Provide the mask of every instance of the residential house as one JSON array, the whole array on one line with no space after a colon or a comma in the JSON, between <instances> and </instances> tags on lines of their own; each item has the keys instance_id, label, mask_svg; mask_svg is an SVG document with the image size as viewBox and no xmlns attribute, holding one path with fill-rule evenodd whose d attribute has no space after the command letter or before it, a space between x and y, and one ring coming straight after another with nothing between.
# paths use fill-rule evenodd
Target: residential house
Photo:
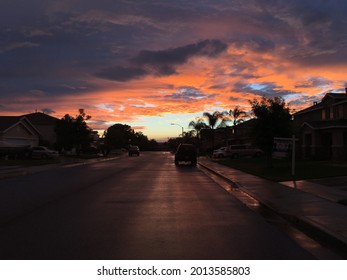
<instances>
[{"instance_id":1,"label":"residential house","mask_svg":"<svg viewBox=\"0 0 347 280\"><path fill-rule=\"evenodd\" d=\"M296 133L299 139L299 144L301 148L301 154L303 158L327 159L338 160L347 160L347 90L346 88L346 93L327 93L320 102L316 102L311 106L294 114L294 121L296 129Z\"/></svg>"},{"instance_id":2,"label":"residential house","mask_svg":"<svg viewBox=\"0 0 347 280\"><path fill-rule=\"evenodd\" d=\"M35 127L26 117L20 116L0 116L0 146L3 148L7 148L31 146L38 146L39 142L40 133Z\"/></svg>"},{"instance_id":3,"label":"residential house","mask_svg":"<svg viewBox=\"0 0 347 280\"><path fill-rule=\"evenodd\" d=\"M230 138L231 136L232 131L230 127L225 127L221 128L213 129L208 128L206 129L202 129L200 132L200 138L199 145L200 153L203 154L209 153L212 154L213 150L221 147L226 145L226 140Z\"/></svg>"},{"instance_id":4,"label":"residential house","mask_svg":"<svg viewBox=\"0 0 347 280\"><path fill-rule=\"evenodd\" d=\"M35 127L39 132L40 134L40 145L46 146L52 148L54 148L54 146L56 142L56 136L55 129L56 123L59 119L51 116L47 114L39 112L34 112L36 113L27 114L22 116L22 117L26 117Z\"/></svg>"},{"instance_id":5,"label":"residential house","mask_svg":"<svg viewBox=\"0 0 347 280\"><path fill-rule=\"evenodd\" d=\"M250 146L254 142L252 136L252 128L254 124L254 119L249 120L245 121L234 126L219 128L214 130L208 129L203 129L201 132L201 152L212 151L212 145L214 145L214 149L216 149L224 146L233 145L249 144Z\"/></svg>"},{"instance_id":6,"label":"residential house","mask_svg":"<svg viewBox=\"0 0 347 280\"><path fill-rule=\"evenodd\" d=\"M237 145L252 144L254 141L252 134L252 130L254 125L255 119L250 119L235 125L237 126L232 127L232 134L230 138L229 137L227 145Z\"/></svg>"}]
</instances>

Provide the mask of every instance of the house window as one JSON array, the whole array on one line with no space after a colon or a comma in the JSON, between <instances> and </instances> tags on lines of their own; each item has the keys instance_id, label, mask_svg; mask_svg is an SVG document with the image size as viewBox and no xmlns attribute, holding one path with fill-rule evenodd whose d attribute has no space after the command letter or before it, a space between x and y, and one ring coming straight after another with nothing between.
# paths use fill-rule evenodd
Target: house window
<instances>
[{"instance_id":1,"label":"house window","mask_svg":"<svg viewBox=\"0 0 347 280\"><path fill-rule=\"evenodd\" d=\"M303 149L304 147L303 154L304 152L304 157L309 158L312 156L312 134L304 134L304 142Z\"/></svg>"},{"instance_id":2,"label":"house window","mask_svg":"<svg viewBox=\"0 0 347 280\"><path fill-rule=\"evenodd\" d=\"M312 134L305 134L304 137L304 142L305 146L311 146L312 144Z\"/></svg>"},{"instance_id":3,"label":"house window","mask_svg":"<svg viewBox=\"0 0 347 280\"><path fill-rule=\"evenodd\" d=\"M343 105L339 105L338 108L338 118L343 118Z\"/></svg>"},{"instance_id":4,"label":"house window","mask_svg":"<svg viewBox=\"0 0 347 280\"><path fill-rule=\"evenodd\" d=\"M331 109L330 108L326 108L322 110L322 120L326 120L330 118L333 118L333 112L329 110Z\"/></svg>"},{"instance_id":5,"label":"house window","mask_svg":"<svg viewBox=\"0 0 347 280\"><path fill-rule=\"evenodd\" d=\"M322 113L322 120L326 120L326 112L323 108Z\"/></svg>"},{"instance_id":6,"label":"house window","mask_svg":"<svg viewBox=\"0 0 347 280\"><path fill-rule=\"evenodd\" d=\"M341 105L337 105L339 106L335 106L334 109L334 117L335 119L339 119L343 117L343 106Z\"/></svg>"}]
</instances>

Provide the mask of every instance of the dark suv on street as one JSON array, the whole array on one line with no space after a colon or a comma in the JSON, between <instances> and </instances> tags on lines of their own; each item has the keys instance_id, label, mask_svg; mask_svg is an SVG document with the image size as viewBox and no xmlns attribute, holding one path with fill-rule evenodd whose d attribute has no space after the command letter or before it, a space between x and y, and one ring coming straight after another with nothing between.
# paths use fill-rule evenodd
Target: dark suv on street
<instances>
[{"instance_id":1,"label":"dark suv on street","mask_svg":"<svg viewBox=\"0 0 347 280\"><path fill-rule=\"evenodd\" d=\"M180 162L189 162L192 164L190 165L196 166L197 162L197 151L194 145L190 144L180 144L175 154L175 165L178 166Z\"/></svg>"},{"instance_id":2,"label":"dark suv on street","mask_svg":"<svg viewBox=\"0 0 347 280\"><path fill-rule=\"evenodd\" d=\"M140 156L140 150L138 146L130 146L129 150L128 151L128 155L131 156L135 155Z\"/></svg>"}]
</instances>

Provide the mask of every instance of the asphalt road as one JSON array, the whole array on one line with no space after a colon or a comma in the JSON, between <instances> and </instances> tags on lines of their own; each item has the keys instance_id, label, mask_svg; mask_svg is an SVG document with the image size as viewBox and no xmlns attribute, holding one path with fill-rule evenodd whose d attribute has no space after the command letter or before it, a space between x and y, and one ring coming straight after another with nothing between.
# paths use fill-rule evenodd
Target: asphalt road
<instances>
[{"instance_id":1,"label":"asphalt road","mask_svg":"<svg viewBox=\"0 0 347 280\"><path fill-rule=\"evenodd\" d=\"M196 167L186 166L175 167L172 154L147 152L138 157L125 157L111 161L49 171L17 178L6 179L0 182L0 259L260 259L312 259L312 256L274 226L268 223L259 215L249 209L225 191Z\"/></svg>"}]
</instances>

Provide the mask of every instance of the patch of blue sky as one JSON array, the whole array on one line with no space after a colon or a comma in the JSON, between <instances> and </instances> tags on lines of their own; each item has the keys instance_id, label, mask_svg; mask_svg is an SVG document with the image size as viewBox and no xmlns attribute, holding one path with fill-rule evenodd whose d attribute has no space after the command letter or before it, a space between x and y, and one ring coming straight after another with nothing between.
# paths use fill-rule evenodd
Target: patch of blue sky
<instances>
[{"instance_id":1,"label":"patch of blue sky","mask_svg":"<svg viewBox=\"0 0 347 280\"><path fill-rule=\"evenodd\" d=\"M249 87L253 89L253 90L257 90L260 91L264 89L268 88L269 85L268 84L256 83L253 83L249 84Z\"/></svg>"}]
</instances>

